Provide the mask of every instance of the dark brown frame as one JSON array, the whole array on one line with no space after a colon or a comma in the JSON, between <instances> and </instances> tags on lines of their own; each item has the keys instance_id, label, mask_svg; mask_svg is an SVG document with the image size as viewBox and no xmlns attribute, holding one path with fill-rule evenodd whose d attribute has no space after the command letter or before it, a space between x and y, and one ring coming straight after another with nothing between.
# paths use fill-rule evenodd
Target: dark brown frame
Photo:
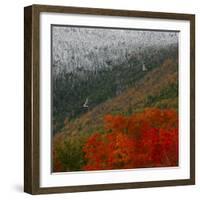
<instances>
[{"instance_id":1,"label":"dark brown frame","mask_svg":"<svg viewBox=\"0 0 200 200\"><path fill-rule=\"evenodd\" d=\"M63 193L64 192L74 192L93 191L104 190L140 188L183 185L190 185L195 184L195 15L189 14L166 13L156 12L118 10L90 8L70 7L56 6L43 5L33 5L24 8L24 96L24 170L24 191L31 194ZM40 176L39 165L39 133L39 116L40 110L39 95L40 85L39 74L40 68L39 63L40 59L39 46L40 42L39 31L39 27L40 23L39 20L41 12L70 13L96 15L119 16L166 19L183 20L188 20L190 23L190 93L190 178L180 180L140 182L124 183L118 183L108 184L76 186L56 187L41 188L39 181Z\"/></svg>"}]
</instances>

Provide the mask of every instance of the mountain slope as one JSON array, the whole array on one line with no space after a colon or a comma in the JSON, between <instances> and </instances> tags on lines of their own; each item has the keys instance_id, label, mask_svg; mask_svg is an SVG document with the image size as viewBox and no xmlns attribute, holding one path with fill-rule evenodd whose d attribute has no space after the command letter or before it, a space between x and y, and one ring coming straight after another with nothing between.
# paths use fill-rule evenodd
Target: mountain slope
<instances>
[{"instance_id":1,"label":"mountain slope","mask_svg":"<svg viewBox=\"0 0 200 200\"><path fill-rule=\"evenodd\" d=\"M162 66L154 68L151 72L143 72L147 74L136 83L133 87L126 90L116 97L108 100L89 111L78 118L72 121L65 121L65 126L62 131L54 136L54 143L62 143L66 138L70 136L84 135L90 134L96 131L101 132L103 124L103 119L106 114L117 114L130 115L135 112L142 110L147 107L173 108L177 109L178 105L178 95L177 72L177 61L170 59L166 59L162 65Z\"/></svg>"},{"instance_id":2,"label":"mountain slope","mask_svg":"<svg viewBox=\"0 0 200 200\"><path fill-rule=\"evenodd\" d=\"M56 134L64 127L64 120L67 119L70 121L78 118L82 115L88 111L83 106L84 102L88 99L88 105L90 110L103 103L118 96L129 89L135 87L140 79L143 80L143 77L154 69L161 66L166 59L171 59L175 60L178 56L178 48L176 44L164 46L166 48L152 46L140 51L140 53L134 53L127 55L127 59L123 59L117 64L115 64L110 61L109 63L109 67L100 67L98 61L93 67L93 69L87 69L87 66L78 69L72 72L63 72L53 80L53 127L53 133ZM143 66L145 69L144 71Z\"/></svg>"}]
</instances>

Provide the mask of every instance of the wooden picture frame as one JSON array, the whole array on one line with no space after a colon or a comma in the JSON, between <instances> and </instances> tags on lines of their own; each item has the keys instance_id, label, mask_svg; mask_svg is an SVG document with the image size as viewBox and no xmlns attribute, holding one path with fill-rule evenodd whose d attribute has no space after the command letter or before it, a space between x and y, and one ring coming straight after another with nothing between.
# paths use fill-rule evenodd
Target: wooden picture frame
<instances>
[{"instance_id":1,"label":"wooden picture frame","mask_svg":"<svg viewBox=\"0 0 200 200\"><path fill-rule=\"evenodd\" d=\"M127 189L134 188L142 188L166 186L189 185L195 184L195 16L191 14L165 13L157 12L135 11L87 8L41 5L40 5L34 5L25 7L24 12L24 191L31 194L63 193L70 192L96 191L101 190ZM41 165L40 158L41 158L40 151L41 140L40 135L40 128L41 124L40 117L41 110L40 97L41 93L40 86L41 82L40 71L41 58L40 51L40 41L41 43L40 30L41 26L40 19L40 13L56 13L60 15L67 14L77 14L81 16L87 15L91 17L96 16L102 17L109 16L114 18L117 17L124 17L128 19L137 18L158 20L156 19L185 21L189 23L190 47L189 45L190 58L189 62L190 80L190 114L189 118L190 122L189 145L190 146L189 153L189 178L183 178L170 180L142 181L126 182L82 185L53 186L41 187L40 182L41 178L40 163Z\"/></svg>"}]
</instances>

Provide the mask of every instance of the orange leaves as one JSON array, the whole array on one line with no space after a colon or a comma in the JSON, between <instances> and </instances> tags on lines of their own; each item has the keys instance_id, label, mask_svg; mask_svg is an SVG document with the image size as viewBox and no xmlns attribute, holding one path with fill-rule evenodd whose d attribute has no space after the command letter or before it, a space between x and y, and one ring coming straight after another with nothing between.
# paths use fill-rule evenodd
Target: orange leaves
<instances>
[{"instance_id":1,"label":"orange leaves","mask_svg":"<svg viewBox=\"0 0 200 200\"><path fill-rule=\"evenodd\" d=\"M131 156L133 155L134 151L134 140L130 140L129 137L121 133L113 133L112 136L113 137L109 140L112 147L113 148L109 148L109 153L108 157L109 159L108 161L110 162L109 167L110 168L118 169L128 165L131 163ZM110 146L109 143L108 146Z\"/></svg>"},{"instance_id":2,"label":"orange leaves","mask_svg":"<svg viewBox=\"0 0 200 200\"><path fill-rule=\"evenodd\" d=\"M129 139L129 137L119 132L120 133L111 133L106 135L96 134L92 136L92 140L89 139L89 140L84 147L83 150L85 153L85 158L86 158L88 162L86 166L84 166L85 171L86 170L90 170L109 169L118 169L131 162L130 158L133 153L134 143L134 141ZM94 143L91 142L93 141Z\"/></svg>"},{"instance_id":3,"label":"orange leaves","mask_svg":"<svg viewBox=\"0 0 200 200\"><path fill-rule=\"evenodd\" d=\"M146 151L146 155L151 158L150 166L164 166L162 167L170 166L174 166L178 165L178 130L177 128L168 130L161 128L150 128L148 129L142 133L141 141L143 141L143 147Z\"/></svg>"},{"instance_id":4,"label":"orange leaves","mask_svg":"<svg viewBox=\"0 0 200 200\"><path fill-rule=\"evenodd\" d=\"M105 125L105 130L111 130L112 132L117 131L124 132L127 126L127 118L121 115L111 116L113 115L107 115L104 117Z\"/></svg>"},{"instance_id":5,"label":"orange leaves","mask_svg":"<svg viewBox=\"0 0 200 200\"><path fill-rule=\"evenodd\" d=\"M152 127L163 128L167 128L165 129L172 128L176 128L178 125L178 117L176 111L168 109L163 110L155 108L147 108L149 109L145 109L144 112L140 113L138 113L132 116L132 119L134 119L138 122L140 122L148 124Z\"/></svg>"},{"instance_id":6,"label":"orange leaves","mask_svg":"<svg viewBox=\"0 0 200 200\"><path fill-rule=\"evenodd\" d=\"M176 112L172 110L146 109L145 111L128 117L119 115L114 116L110 115L105 116L105 130L108 133L102 134L96 133L89 137L83 149L87 163L84 167L84 170L93 170L112 169L135 168L147 167L170 166L174 166L178 165L178 117Z\"/></svg>"},{"instance_id":7,"label":"orange leaves","mask_svg":"<svg viewBox=\"0 0 200 200\"><path fill-rule=\"evenodd\" d=\"M105 140L104 136L99 134L100 133L96 133L90 137L87 142L83 148L83 152L85 152L85 159L88 160L88 164L85 166L84 167L85 170L100 169L104 169L104 163L108 160L104 160L106 159L107 152L108 153L106 148L103 148L106 146L105 141Z\"/></svg>"}]
</instances>

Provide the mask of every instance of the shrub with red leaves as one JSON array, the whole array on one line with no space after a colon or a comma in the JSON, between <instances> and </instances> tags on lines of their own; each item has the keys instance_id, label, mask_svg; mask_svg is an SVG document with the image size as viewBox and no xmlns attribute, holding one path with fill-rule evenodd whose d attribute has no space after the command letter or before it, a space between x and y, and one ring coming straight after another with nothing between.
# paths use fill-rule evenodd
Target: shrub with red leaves
<instances>
[{"instance_id":1,"label":"shrub with red leaves","mask_svg":"<svg viewBox=\"0 0 200 200\"><path fill-rule=\"evenodd\" d=\"M143 112L135 114L131 116L114 115L116 116L108 115L105 116L105 134L96 133L92 134L88 139L83 149L87 163L83 168L85 170L121 169L130 168L160 167L174 166L178 166L178 117L176 111L172 110L163 110L154 108L152 109L147 109Z\"/></svg>"}]
</instances>

